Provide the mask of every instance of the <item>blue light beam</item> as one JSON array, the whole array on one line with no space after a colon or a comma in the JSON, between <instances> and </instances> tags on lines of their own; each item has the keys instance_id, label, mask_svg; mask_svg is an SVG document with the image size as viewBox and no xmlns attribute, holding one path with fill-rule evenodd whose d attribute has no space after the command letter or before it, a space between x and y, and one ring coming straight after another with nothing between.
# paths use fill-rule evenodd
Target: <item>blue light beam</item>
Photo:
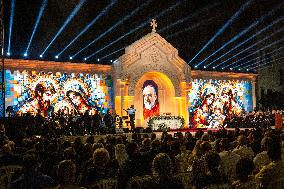
<instances>
[{"instance_id":1,"label":"blue light beam","mask_svg":"<svg viewBox=\"0 0 284 189\"><path fill-rule=\"evenodd\" d=\"M220 64L214 67L219 67L219 66L224 64L226 62L232 59L246 51L258 45L264 41L270 38L274 35L276 35L276 34L281 32L281 30L282 32L284 28L280 29L266 37L256 43L255 43L243 50L234 55L228 59L220 63ZM270 47L275 44L279 43L281 40L280 41L276 41L264 47L263 47L260 49L258 50L262 50ZM224 68L229 67L227 66L229 65L222 67Z\"/></svg>"},{"instance_id":2,"label":"blue light beam","mask_svg":"<svg viewBox=\"0 0 284 189\"><path fill-rule=\"evenodd\" d=\"M254 69L260 67L262 67L266 65L276 61L284 58L284 57L280 57L280 58L272 60L263 64L261 64L251 68L249 69Z\"/></svg>"},{"instance_id":3,"label":"blue light beam","mask_svg":"<svg viewBox=\"0 0 284 189\"><path fill-rule=\"evenodd\" d=\"M257 53L261 50L258 50L254 52L238 60L234 62L227 66L230 66L239 62L242 60L243 60L249 56L253 56L252 55ZM244 65L248 63L261 57L262 56L259 56L246 62L240 64L233 67L233 69ZM268 55L280 50L284 47L283 46L279 48L274 50L271 52L265 55Z\"/></svg>"},{"instance_id":4,"label":"blue light beam","mask_svg":"<svg viewBox=\"0 0 284 189\"><path fill-rule=\"evenodd\" d=\"M39 23L45 8L47 4L47 1L49 0L43 0L38 16L36 20L32 34L27 47L25 53L26 54L28 54L29 49L35 33L37 29Z\"/></svg>"},{"instance_id":5,"label":"blue light beam","mask_svg":"<svg viewBox=\"0 0 284 189\"><path fill-rule=\"evenodd\" d=\"M222 46L207 57L202 61L195 66L197 67L199 66L206 61L211 57L223 49L230 44L235 41L242 36L248 32L252 29L257 25L264 21L267 17L271 16L275 11L276 10L273 10L269 12L265 15L264 15L256 21L251 24L250 26L243 30L238 34L232 38L226 43ZM207 66L209 66L208 64Z\"/></svg>"},{"instance_id":6,"label":"blue light beam","mask_svg":"<svg viewBox=\"0 0 284 189\"><path fill-rule=\"evenodd\" d=\"M149 22L153 19L151 18L147 20L135 28L125 34L121 36L115 40L111 42L107 45L103 47L87 57L88 58L90 58L103 50L116 43L125 37L129 35L143 27L148 24L149 24ZM155 15L154 18L158 18L164 15L168 12L172 10L177 7L177 6L181 4L182 1L180 1L178 2L174 5L158 14L159 15Z\"/></svg>"},{"instance_id":7,"label":"blue light beam","mask_svg":"<svg viewBox=\"0 0 284 189\"><path fill-rule=\"evenodd\" d=\"M256 33L250 37L240 43L236 46L231 49L216 59L209 64L208 65L208 66L213 64L215 62L219 60L236 49L247 42L251 40L257 36L264 32L270 28L274 25L283 20L284 16L281 17L267 26ZM220 64L214 67L217 67L223 64L222 62L221 64Z\"/></svg>"},{"instance_id":8,"label":"blue light beam","mask_svg":"<svg viewBox=\"0 0 284 189\"><path fill-rule=\"evenodd\" d=\"M241 7L228 21L224 24L210 40L205 44L202 48L188 63L189 64L191 64L194 59L210 45L222 32L234 22L236 18L238 18L241 13L251 4L253 0L250 0L248 1L243 5Z\"/></svg>"},{"instance_id":9,"label":"blue light beam","mask_svg":"<svg viewBox=\"0 0 284 189\"><path fill-rule=\"evenodd\" d=\"M101 60L102 60L110 56L123 50L127 47L126 46L124 47L123 47L106 55L102 57L98 58Z\"/></svg>"},{"instance_id":10,"label":"blue light beam","mask_svg":"<svg viewBox=\"0 0 284 189\"><path fill-rule=\"evenodd\" d=\"M143 8L149 4L152 0L149 0L143 4L140 6L139 6L129 14L128 15L124 17L119 21L111 27L106 31L100 35L92 41L89 43L84 47L73 55L71 56L74 57L75 57L83 51L102 38L109 33L118 26L120 25L125 21L131 17Z\"/></svg>"},{"instance_id":11,"label":"blue light beam","mask_svg":"<svg viewBox=\"0 0 284 189\"><path fill-rule=\"evenodd\" d=\"M158 29L158 33L162 33L162 32L171 28L181 23L182 23L187 20L196 16L197 16L205 11L207 11L212 8L218 5L219 4L221 3L218 2L203 8L189 15L188 16L178 20L178 21L175 22L159 30Z\"/></svg>"},{"instance_id":12,"label":"blue light beam","mask_svg":"<svg viewBox=\"0 0 284 189\"><path fill-rule=\"evenodd\" d=\"M202 21L198 23L193 24L188 27L184 29L174 33L165 37L168 38L166 39L171 38L180 34L196 28L204 24L207 24L216 18L218 17L216 16L217 17L212 17L207 20Z\"/></svg>"},{"instance_id":13,"label":"blue light beam","mask_svg":"<svg viewBox=\"0 0 284 189\"><path fill-rule=\"evenodd\" d=\"M272 58L270 57L266 57L268 58L265 58L261 60L257 61L253 63L243 67L244 69L249 68L255 65L256 64L260 63L264 61L266 61ZM283 55L283 53L279 53L281 54L277 54L279 55ZM267 55L268 55L268 54L267 53Z\"/></svg>"},{"instance_id":14,"label":"blue light beam","mask_svg":"<svg viewBox=\"0 0 284 189\"><path fill-rule=\"evenodd\" d=\"M8 44L7 55L10 56L11 52L10 53L11 43L11 38L12 34L13 22L14 15L15 5L15 0L11 0L11 2L10 7L11 5L10 12L10 18L9 29Z\"/></svg>"},{"instance_id":15,"label":"blue light beam","mask_svg":"<svg viewBox=\"0 0 284 189\"><path fill-rule=\"evenodd\" d=\"M80 0L79 4L76 5L76 6L68 17L65 21L61 28L59 30L51 41L45 49L41 54L42 55L46 54L45 53L53 43L56 39L62 32L69 23L78 12L85 2L87 0Z\"/></svg>"},{"instance_id":16,"label":"blue light beam","mask_svg":"<svg viewBox=\"0 0 284 189\"><path fill-rule=\"evenodd\" d=\"M105 7L100 13L100 14L95 17L79 34L65 47L64 48L62 51L57 54L57 56L59 56L68 49L69 45L70 46L82 35L90 28L102 17L106 14L108 13L108 12L111 8L117 1L118 0L112 0L110 4Z\"/></svg>"}]
</instances>

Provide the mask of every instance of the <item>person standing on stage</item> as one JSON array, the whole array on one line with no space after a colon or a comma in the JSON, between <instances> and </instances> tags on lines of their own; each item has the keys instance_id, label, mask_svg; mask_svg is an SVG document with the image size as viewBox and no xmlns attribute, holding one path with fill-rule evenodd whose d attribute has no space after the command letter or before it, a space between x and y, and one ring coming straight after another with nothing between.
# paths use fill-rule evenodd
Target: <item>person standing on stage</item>
<instances>
[{"instance_id":1,"label":"person standing on stage","mask_svg":"<svg viewBox=\"0 0 284 189\"><path fill-rule=\"evenodd\" d=\"M135 116L136 108L135 110L134 105L131 105L130 108L127 109L127 112L130 118L130 124L132 133L135 127Z\"/></svg>"},{"instance_id":2,"label":"person standing on stage","mask_svg":"<svg viewBox=\"0 0 284 189\"><path fill-rule=\"evenodd\" d=\"M107 112L104 116L103 120L105 123L105 125L109 133L114 133L113 121L114 123L112 115L110 114L110 110L107 110Z\"/></svg>"},{"instance_id":3,"label":"person standing on stage","mask_svg":"<svg viewBox=\"0 0 284 189\"><path fill-rule=\"evenodd\" d=\"M95 113L92 117L92 128L91 133L94 133L95 135L96 131L99 135L100 131L100 127L102 120L102 118L99 113L97 109Z\"/></svg>"}]
</instances>

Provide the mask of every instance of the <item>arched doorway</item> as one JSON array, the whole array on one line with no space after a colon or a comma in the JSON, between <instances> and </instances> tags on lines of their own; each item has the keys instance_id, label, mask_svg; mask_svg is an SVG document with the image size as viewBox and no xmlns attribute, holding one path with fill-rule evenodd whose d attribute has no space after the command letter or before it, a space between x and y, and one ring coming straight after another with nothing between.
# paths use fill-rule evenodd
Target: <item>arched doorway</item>
<instances>
[{"instance_id":1,"label":"arched doorway","mask_svg":"<svg viewBox=\"0 0 284 189\"><path fill-rule=\"evenodd\" d=\"M137 111L136 116L136 125L145 127L147 119L145 121L143 114L143 96L142 92L143 90L143 86L145 83L145 81L153 81L156 85L157 83L157 91L158 95L159 107L160 115L167 113L172 113L170 114L175 115L177 111L176 109L175 98L175 89L172 82L171 81L168 76L163 73L159 72L147 72L140 78L136 84L135 89L134 101L133 102Z\"/></svg>"}]
</instances>

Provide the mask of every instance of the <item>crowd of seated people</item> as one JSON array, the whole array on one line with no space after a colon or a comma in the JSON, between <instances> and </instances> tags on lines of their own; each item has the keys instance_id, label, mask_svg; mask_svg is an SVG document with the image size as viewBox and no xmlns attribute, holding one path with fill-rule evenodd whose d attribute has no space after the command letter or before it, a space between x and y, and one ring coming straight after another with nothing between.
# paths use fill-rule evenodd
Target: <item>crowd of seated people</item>
<instances>
[{"instance_id":1,"label":"crowd of seated people","mask_svg":"<svg viewBox=\"0 0 284 189\"><path fill-rule=\"evenodd\" d=\"M242 128L249 128L262 127L260 128L274 126L275 122L275 114L278 113L283 115L282 110L269 110L265 111L259 110L257 111L249 112L245 112L240 115L236 116L233 116L231 120L225 120L225 124L227 124L227 127L233 128L237 127Z\"/></svg>"},{"instance_id":2,"label":"crowd of seated people","mask_svg":"<svg viewBox=\"0 0 284 189\"><path fill-rule=\"evenodd\" d=\"M7 132L10 136L15 137L24 136L43 135L62 136L60 135L70 136L89 135L98 134L115 133L116 116L109 113L109 111L103 115L97 111L93 116L87 113L83 114L54 114L48 117L44 117L40 114L34 115L28 113L21 115L15 115L11 117L6 118Z\"/></svg>"},{"instance_id":3,"label":"crowd of seated people","mask_svg":"<svg viewBox=\"0 0 284 189\"><path fill-rule=\"evenodd\" d=\"M94 188L95 184L103 180L112 179L116 180L116 188L120 189L129 188L188 188L179 175L185 174L189 185L197 189L201 189L213 185L226 183L233 188L241 188L247 184L260 185L265 188L271 183L284 176L283 150L284 138L283 131L269 128L259 128L242 130L238 129L232 130L220 130L216 132L209 131L205 134L201 131L194 134L189 133L177 133L174 137L166 132L162 134L161 138L157 138L155 133L145 134L133 133L131 141L124 135L109 135L96 141L94 136L88 136L86 142L82 143L82 137L77 137L73 142L59 135L23 135L16 132L19 137L11 136L6 132L3 123L0 128L0 168L11 165L20 165L22 169L14 174L8 187L14 189L57 188Z\"/></svg>"}]
</instances>

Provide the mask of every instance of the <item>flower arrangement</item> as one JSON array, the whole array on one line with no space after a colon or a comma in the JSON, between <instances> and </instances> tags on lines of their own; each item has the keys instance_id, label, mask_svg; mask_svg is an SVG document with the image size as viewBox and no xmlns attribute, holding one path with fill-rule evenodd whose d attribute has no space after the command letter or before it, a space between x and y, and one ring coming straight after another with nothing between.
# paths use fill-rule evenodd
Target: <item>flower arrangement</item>
<instances>
[{"instance_id":1,"label":"flower arrangement","mask_svg":"<svg viewBox=\"0 0 284 189\"><path fill-rule=\"evenodd\" d=\"M185 121L183 117L179 116L154 116L149 119L148 126L154 130L162 130L176 129L183 128L185 123Z\"/></svg>"}]
</instances>

